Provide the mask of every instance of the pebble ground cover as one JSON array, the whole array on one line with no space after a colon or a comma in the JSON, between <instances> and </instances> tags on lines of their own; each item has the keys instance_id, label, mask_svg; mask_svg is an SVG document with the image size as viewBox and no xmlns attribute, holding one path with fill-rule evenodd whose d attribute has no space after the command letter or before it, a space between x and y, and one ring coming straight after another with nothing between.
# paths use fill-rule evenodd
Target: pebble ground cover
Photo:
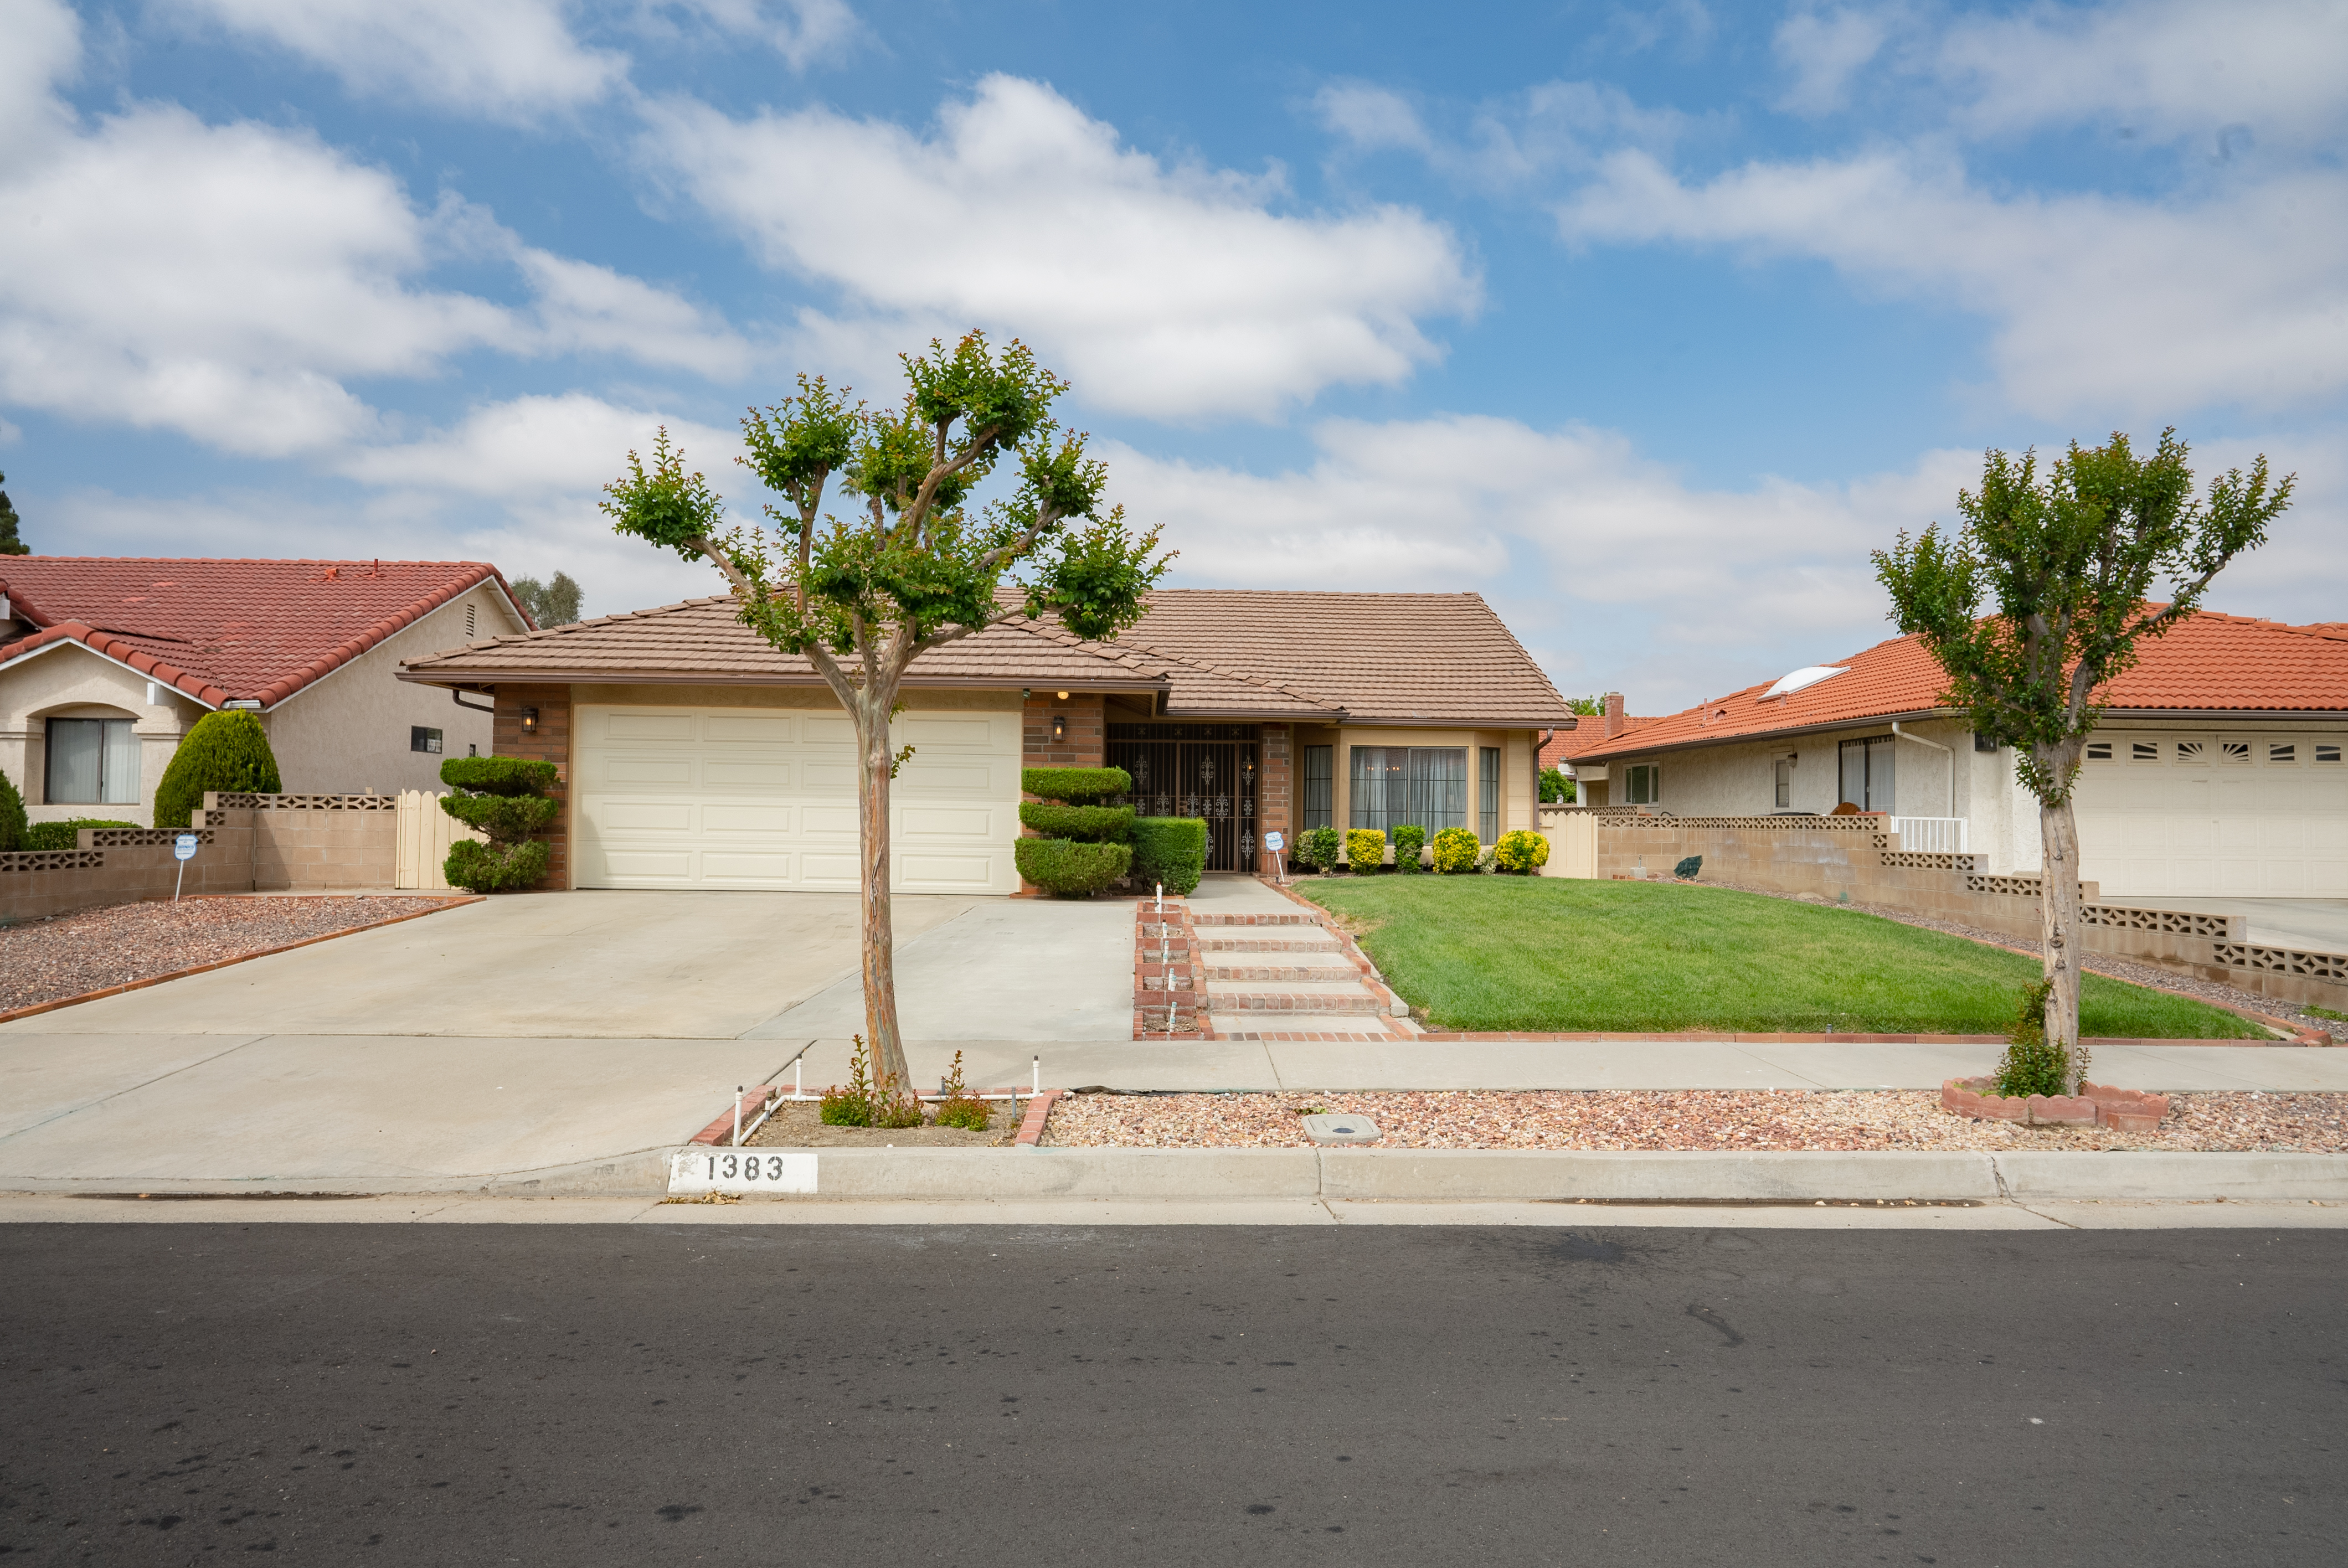
<instances>
[{"instance_id":1,"label":"pebble ground cover","mask_svg":"<svg viewBox=\"0 0 2348 1568\"><path fill-rule=\"evenodd\" d=\"M1301 1115L1317 1109L1367 1116L1379 1125L1382 1147L1455 1149L1862 1151L2157 1150L2188 1152L2348 1153L2348 1094L2198 1092L2171 1095L2172 1113L2154 1133L2017 1126L1958 1118L1940 1108L1937 1091L1483 1091L1297 1094L1079 1094L1056 1102L1042 1142L1052 1145L1174 1148L1297 1147L1309 1145Z\"/></svg>"},{"instance_id":2,"label":"pebble ground cover","mask_svg":"<svg viewBox=\"0 0 2348 1568\"><path fill-rule=\"evenodd\" d=\"M0 927L0 1013L60 999L348 929L454 902L455 897L200 897L123 904Z\"/></svg>"},{"instance_id":3,"label":"pebble ground cover","mask_svg":"<svg viewBox=\"0 0 2348 1568\"><path fill-rule=\"evenodd\" d=\"M1865 913L1696 885L1500 876L1385 876L1307 878L1296 890L1346 920L1390 984L1435 1030L1659 1032L1684 1030L1809 1032L2004 1034L2038 966L2021 955ZM2090 973L2083 985L2082 1033L2095 1038L2265 1039L2265 1032L2236 1013Z\"/></svg>"}]
</instances>

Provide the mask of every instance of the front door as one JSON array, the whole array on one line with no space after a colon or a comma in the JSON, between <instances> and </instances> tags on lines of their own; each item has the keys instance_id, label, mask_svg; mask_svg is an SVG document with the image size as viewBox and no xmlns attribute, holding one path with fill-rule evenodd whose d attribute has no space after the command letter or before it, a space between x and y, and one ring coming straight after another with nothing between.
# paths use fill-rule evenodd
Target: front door
<instances>
[{"instance_id":1,"label":"front door","mask_svg":"<svg viewBox=\"0 0 2348 1568\"><path fill-rule=\"evenodd\" d=\"M1133 779L1133 792L1117 803L1133 804L1140 815L1197 817L1207 823L1207 870L1253 872L1258 848L1259 748L1255 725L1112 724L1107 747L1107 765L1124 769Z\"/></svg>"}]
</instances>

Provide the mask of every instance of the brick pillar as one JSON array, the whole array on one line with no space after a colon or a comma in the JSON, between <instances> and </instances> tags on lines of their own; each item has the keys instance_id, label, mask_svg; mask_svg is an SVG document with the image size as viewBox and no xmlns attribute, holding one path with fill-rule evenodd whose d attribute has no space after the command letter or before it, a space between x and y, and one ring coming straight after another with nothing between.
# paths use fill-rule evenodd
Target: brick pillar
<instances>
[{"instance_id":1,"label":"brick pillar","mask_svg":"<svg viewBox=\"0 0 2348 1568\"><path fill-rule=\"evenodd\" d=\"M1024 766L1031 768L1061 767L1102 767L1105 764L1106 699L1098 693L1072 692L1065 702L1050 692L1034 692L1023 707ZM1055 718L1059 721L1059 736L1055 735Z\"/></svg>"},{"instance_id":2,"label":"brick pillar","mask_svg":"<svg viewBox=\"0 0 2348 1568\"><path fill-rule=\"evenodd\" d=\"M571 687L564 685L519 685L500 683L496 692L492 747L494 754L554 762L559 771L554 794L565 805L544 836L550 846L549 873L541 887L566 890L572 886L569 851L572 711ZM526 731L523 723L524 709L536 710L536 723Z\"/></svg>"},{"instance_id":3,"label":"brick pillar","mask_svg":"<svg viewBox=\"0 0 2348 1568\"><path fill-rule=\"evenodd\" d=\"M1262 849L1263 832L1281 832L1288 847L1282 851L1277 864L1286 865L1296 839L1296 813L1292 732L1287 724L1265 723L1261 728L1256 865L1260 875L1273 875L1276 861Z\"/></svg>"}]
</instances>

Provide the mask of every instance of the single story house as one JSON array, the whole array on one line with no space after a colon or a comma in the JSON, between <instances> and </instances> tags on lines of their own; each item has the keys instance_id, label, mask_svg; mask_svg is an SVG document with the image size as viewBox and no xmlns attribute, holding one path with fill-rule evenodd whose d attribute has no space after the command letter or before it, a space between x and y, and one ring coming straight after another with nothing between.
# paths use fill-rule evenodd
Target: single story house
<instances>
[{"instance_id":1,"label":"single story house","mask_svg":"<svg viewBox=\"0 0 2348 1568\"><path fill-rule=\"evenodd\" d=\"M1014 894L1022 767L1117 765L1133 775L1133 803L1148 815L1192 815L1208 821L1210 870L1270 871L1262 835L1315 826L1465 825L1488 842L1506 830L1537 826L1539 750L1545 732L1575 723L1551 682L1479 596L1189 589L1154 592L1144 620L1111 643L1080 640L1055 622L1014 619L923 655L909 671L894 740L916 749L892 785L894 884L902 891ZM551 885L562 887L855 889L859 882L851 724L806 659L782 654L739 621L730 598L710 598L477 643L407 661L400 679L494 699L498 753L546 758L561 767L568 809L555 834Z\"/></svg>"},{"instance_id":2,"label":"single story house","mask_svg":"<svg viewBox=\"0 0 2348 1568\"><path fill-rule=\"evenodd\" d=\"M1581 756L1631 732L1656 722L1652 718L1627 715L1622 692L1609 692L1600 698L1603 714L1576 729L1556 732L1541 749L1540 765L1544 771L1555 767L1576 784L1574 805L1605 805L1607 791L1604 766L1596 767L1594 780L1582 780L1577 771Z\"/></svg>"},{"instance_id":3,"label":"single story house","mask_svg":"<svg viewBox=\"0 0 2348 1568\"><path fill-rule=\"evenodd\" d=\"M476 562L82 558L0 556L0 768L18 786L33 822L96 817L150 825L153 794L183 734L203 713L226 708L252 711L267 732L287 793L342 794L438 788L441 756L489 747L492 721L483 700L468 706L396 679L399 660L465 639L527 632L532 624L492 565Z\"/></svg>"},{"instance_id":4,"label":"single story house","mask_svg":"<svg viewBox=\"0 0 2348 1568\"><path fill-rule=\"evenodd\" d=\"M2100 883L2104 897L2210 896L2344 897L2348 886L2348 624L2302 626L2204 611L2140 646L2141 661L2097 694L2105 711L2088 746L2075 797L2085 880ZM2042 864L2036 802L2018 783L2013 752L1977 736L1941 697L1946 675L1916 637L1900 637L1829 665L1807 667L1637 727L1581 752L1574 764L1594 804L1639 804L1683 817L1831 813L1840 806L1890 815L1904 849L1984 854L1992 873L2034 873Z\"/></svg>"}]
</instances>

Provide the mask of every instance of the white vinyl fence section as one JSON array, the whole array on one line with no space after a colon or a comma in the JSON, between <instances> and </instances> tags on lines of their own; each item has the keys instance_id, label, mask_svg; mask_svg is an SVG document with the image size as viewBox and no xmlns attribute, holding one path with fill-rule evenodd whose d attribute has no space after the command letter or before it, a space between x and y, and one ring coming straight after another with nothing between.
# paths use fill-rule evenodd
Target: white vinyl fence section
<instances>
[{"instance_id":1,"label":"white vinyl fence section","mask_svg":"<svg viewBox=\"0 0 2348 1568\"><path fill-rule=\"evenodd\" d=\"M1968 840L1968 819L1958 817L1893 816L1889 819L1890 831L1900 835L1900 848L1904 851L1935 853L1970 853Z\"/></svg>"},{"instance_id":2,"label":"white vinyl fence section","mask_svg":"<svg viewBox=\"0 0 2348 1568\"><path fill-rule=\"evenodd\" d=\"M397 795L395 888L439 891L448 887L442 869L452 843L462 837L486 842L486 835L454 820L438 805L446 792L403 791Z\"/></svg>"}]
</instances>

